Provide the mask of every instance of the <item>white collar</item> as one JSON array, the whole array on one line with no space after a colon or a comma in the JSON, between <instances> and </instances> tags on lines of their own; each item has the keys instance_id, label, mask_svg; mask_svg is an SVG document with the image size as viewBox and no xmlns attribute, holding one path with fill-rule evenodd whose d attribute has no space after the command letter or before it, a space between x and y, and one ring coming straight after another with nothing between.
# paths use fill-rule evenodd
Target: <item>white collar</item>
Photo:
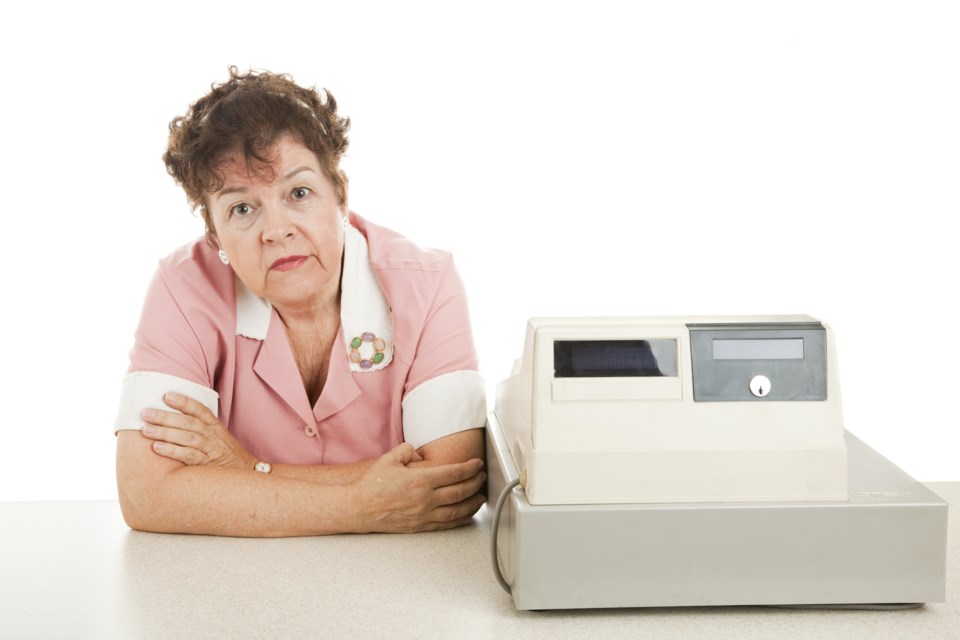
<instances>
[{"instance_id":1,"label":"white collar","mask_svg":"<svg viewBox=\"0 0 960 640\"><path fill-rule=\"evenodd\" d=\"M341 281L341 327L351 372L368 372L383 369L392 359L394 348L390 310L370 263L367 242L364 236L344 218L344 254ZM272 305L266 300L255 295L235 275L237 321L235 334L262 341L266 339L272 315Z\"/></svg>"}]
</instances>

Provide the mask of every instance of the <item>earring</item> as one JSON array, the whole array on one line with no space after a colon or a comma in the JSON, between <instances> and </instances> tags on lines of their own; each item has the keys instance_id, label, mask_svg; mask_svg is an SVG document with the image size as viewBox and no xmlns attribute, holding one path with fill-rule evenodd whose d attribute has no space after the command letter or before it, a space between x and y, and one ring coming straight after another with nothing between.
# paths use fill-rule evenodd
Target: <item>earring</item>
<instances>
[{"instance_id":1,"label":"earring","mask_svg":"<svg viewBox=\"0 0 960 640\"><path fill-rule=\"evenodd\" d=\"M218 255L223 264L227 265L230 262L226 253L223 249L218 250Z\"/></svg>"}]
</instances>

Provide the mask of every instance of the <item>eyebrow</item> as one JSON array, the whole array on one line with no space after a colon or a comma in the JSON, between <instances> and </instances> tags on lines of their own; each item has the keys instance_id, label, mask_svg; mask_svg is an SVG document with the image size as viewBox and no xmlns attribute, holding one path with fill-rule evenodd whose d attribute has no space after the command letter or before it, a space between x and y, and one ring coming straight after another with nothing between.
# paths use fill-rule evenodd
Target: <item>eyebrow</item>
<instances>
[{"instance_id":1,"label":"eyebrow","mask_svg":"<svg viewBox=\"0 0 960 640\"><path fill-rule=\"evenodd\" d=\"M292 178L300 173L307 171L308 172L314 172L309 166L303 165L289 172L284 176L283 175L282 181L286 181Z\"/></svg>"},{"instance_id":2,"label":"eyebrow","mask_svg":"<svg viewBox=\"0 0 960 640\"><path fill-rule=\"evenodd\" d=\"M222 198L223 196L235 193L245 193L248 189L242 185L237 187L231 187L223 189L215 193L214 197L218 199ZM287 181L299 174L303 172L311 172L315 173L313 169L306 165L303 165L290 171L281 178L281 181Z\"/></svg>"}]
</instances>

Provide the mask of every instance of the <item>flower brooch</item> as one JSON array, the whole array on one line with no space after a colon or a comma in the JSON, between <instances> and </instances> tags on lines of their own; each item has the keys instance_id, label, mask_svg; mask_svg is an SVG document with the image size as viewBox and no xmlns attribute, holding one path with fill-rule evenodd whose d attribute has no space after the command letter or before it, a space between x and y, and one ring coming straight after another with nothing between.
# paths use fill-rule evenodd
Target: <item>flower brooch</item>
<instances>
[{"instance_id":1,"label":"flower brooch","mask_svg":"<svg viewBox=\"0 0 960 640\"><path fill-rule=\"evenodd\" d=\"M349 358L351 362L357 364L363 369L369 369L373 366L382 362L385 356L383 352L386 347L386 341L370 332L364 332L361 336L355 337L351 340Z\"/></svg>"}]
</instances>

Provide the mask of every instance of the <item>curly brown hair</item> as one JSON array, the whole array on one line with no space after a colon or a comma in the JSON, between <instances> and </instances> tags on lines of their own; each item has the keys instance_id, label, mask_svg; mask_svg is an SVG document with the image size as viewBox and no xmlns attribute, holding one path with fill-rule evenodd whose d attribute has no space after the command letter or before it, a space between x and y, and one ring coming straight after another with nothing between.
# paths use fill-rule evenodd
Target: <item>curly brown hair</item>
<instances>
[{"instance_id":1,"label":"curly brown hair","mask_svg":"<svg viewBox=\"0 0 960 640\"><path fill-rule=\"evenodd\" d=\"M207 196L222 188L224 179L222 167L229 158L241 153L251 174L272 178L272 158L268 154L281 137L289 134L315 153L324 172L332 182L341 207L347 207L347 176L339 169L339 163L348 145L349 119L337 116L337 104L330 91L323 89L323 96L313 87L308 89L297 85L289 75L250 70L242 74L231 65L229 79L224 83L211 85L211 91L191 105L185 115L174 118L170 124L168 146L163 158L168 172L184 190L191 205L200 210L209 235L216 236L206 201Z\"/></svg>"}]
</instances>

